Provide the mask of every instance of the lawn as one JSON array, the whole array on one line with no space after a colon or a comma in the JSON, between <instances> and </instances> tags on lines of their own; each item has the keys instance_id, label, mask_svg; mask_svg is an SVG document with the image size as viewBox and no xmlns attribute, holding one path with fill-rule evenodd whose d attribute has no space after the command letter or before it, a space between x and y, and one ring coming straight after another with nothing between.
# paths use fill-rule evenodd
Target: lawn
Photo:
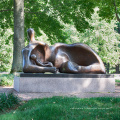
<instances>
[{"instance_id":1,"label":"lawn","mask_svg":"<svg viewBox=\"0 0 120 120\"><path fill-rule=\"evenodd\" d=\"M37 99L31 100L21 106L17 109L5 114L1 114L0 116L0 120L86 120L93 119L91 120L98 119L115 120L119 120L120 118L120 98L103 97L101 98L85 98L83 99L75 97L51 97L53 98L49 98Z\"/></svg>"},{"instance_id":2,"label":"lawn","mask_svg":"<svg viewBox=\"0 0 120 120\"><path fill-rule=\"evenodd\" d=\"M6 107L9 110L2 112L0 112L0 120L80 120L99 119L110 119L116 120L120 119L120 98L103 97L101 98L86 98L82 99L75 97L54 97L50 98L38 99L31 100L26 103L21 105L17 104L17 106L14 106L15 103L14 102L13 97L7 97L5 95L2 96L5 96L0 98L1 105L2 107ZM0 74L0 86L9 86L13 85L13 79L14 75L12 74ZM117 85L119 85L120 84L120 80L116 80ZM1 101L1 100L5 98L5 102L6 104L4 104L4 103L4 99L2 103ZM12 103L14 107L11 110ZM7 99L9 98L12 100L11 101Z\"/></svg>"},{"instance_id":3,"label":"lawn","mask_svg":"<svg viewBox=\"0 0 120 120\"><path fill-rule=\"evenodd\" d=\"M120 86L120 79L116 79L115 81L115 85L118 86Z\"/></svg>"}]
</instances>

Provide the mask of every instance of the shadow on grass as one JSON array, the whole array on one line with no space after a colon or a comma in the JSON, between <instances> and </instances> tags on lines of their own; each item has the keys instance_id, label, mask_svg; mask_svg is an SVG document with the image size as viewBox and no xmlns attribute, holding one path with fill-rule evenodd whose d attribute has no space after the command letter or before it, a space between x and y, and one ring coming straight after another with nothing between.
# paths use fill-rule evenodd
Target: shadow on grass
<instances>
[{"instance_id":1,"label":"shadow on grass","mask_svg":"<svg viewBox=\"0 0 120 120\"><path fill-rule=\"evenodd\" d=\"M119 115L120 107L120 98L105 97L97 98L85 98L83 99L75 97L51 97L53 98L49 98L37 99L31 100L26 103L18 108L19 109L10 112L0 116L1 120L22 120L22 119L26 120L30 119L39 120L54 120L58 119L59 120L63 119L67 120L71 120L90 119L120 119L120 113Z\"/></svg>"}]
</instances>

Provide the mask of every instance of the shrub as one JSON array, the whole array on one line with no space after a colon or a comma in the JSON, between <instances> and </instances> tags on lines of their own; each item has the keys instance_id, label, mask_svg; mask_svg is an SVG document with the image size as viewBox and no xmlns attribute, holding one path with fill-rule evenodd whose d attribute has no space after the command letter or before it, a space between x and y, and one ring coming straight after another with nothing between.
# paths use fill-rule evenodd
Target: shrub
<instances>
[{"instance_id":1,"label":"shrub","mask_svg":"<svg viewBox=\"0 0 120 120\"><path fill-rule=\"evenodd\" d=\"M18 104L20 100L19 99L19 98L12 93L8 94L2 93L0 95L0 112L3 111L4 111L9 108L13 107L17 104Z\"/></svg>"},{"instance_id":2,"label":"shrub","mask_svg":"<svg viewBox=\"0 0 120 120\"><path fill-rule=\"evenodd\" d=\"M13 55L13 44L12 37L13 33L12 29L9 29L5 30L4 34L2 36L2 32L4 31L1 27L0 29L1 36L0 39L0 62L1 68L0 66L0 71L5 71L9 72L11 70Z\"/></svg>"},{"instance_id":3,"label":"shrub","mask_svg":"<svg viewBox=\"0 0 120 120\"><path fill-rule=\"evenodd\" d=\"M12 86L13 84L14 75L12 74L0 74L0 86Z\"/></svg>"}]
</instances>

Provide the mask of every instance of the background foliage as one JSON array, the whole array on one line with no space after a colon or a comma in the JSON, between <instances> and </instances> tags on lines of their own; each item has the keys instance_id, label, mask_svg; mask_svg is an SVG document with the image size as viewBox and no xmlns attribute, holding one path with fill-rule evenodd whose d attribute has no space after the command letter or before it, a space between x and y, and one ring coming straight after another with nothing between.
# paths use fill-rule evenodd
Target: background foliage
<instances>
[{"instance_id":1,"label":"background foliage","mask_svg":"<svg viewBox=\"0 0 120 120\"><path fill-rule=\"evenodd\" d=\"M12 63L13 48L12 36L10 35L14 35L13 34L11 27L9 30L8 28L0 38L0 71L10 71ZM0 27L0 34L3 30L2 27L1 29Z\"/></svg>"},{"instance_id":2,"label":"background foliage","mask_svg":"<svg viewBox=\"0 0 120 120\"><path fill-rule=\"evenodd\" d=\"M14 75L12 74L0 74L0 86L13 86Z\"/></svg>"},{"instance_id":3,"label":"background foliage","mask_svg":"<svg viewBox=\"0 0 120 120\"><path fill-rule=\"evenodd\" d=\"M97 0L99 1L93 0L38 0L26 0L24 1L25 19L25 44L28 44L27 40L27 36L26 32L28 28L32 28L35 30L36 34L36 39L47 43L50 45L55 43L57 42L61 42L69 44L77 42L81 42L87 44L93 48L100 56L104 62L108 62L113 66L119 63L119 41L120 35L115 31L116 29L119 33L120 17L119 19L120 13L120 1L118 0ZM13 22L13 6L14 8L13 0L2 0L0 3L0 58L0 71L10 71L11 67L12 60L13 30L14 25Z\"/></svg>"}]
</instances>

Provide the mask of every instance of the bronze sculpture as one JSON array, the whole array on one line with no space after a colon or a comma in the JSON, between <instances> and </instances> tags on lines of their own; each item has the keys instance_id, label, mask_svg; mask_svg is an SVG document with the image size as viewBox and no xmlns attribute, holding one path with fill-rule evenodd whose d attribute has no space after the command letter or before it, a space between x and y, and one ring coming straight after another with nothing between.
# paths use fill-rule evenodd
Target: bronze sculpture
<instances>
[{"instance_id":1,"label":"bronze sculpture","mask_svg":"<svg viewBox=\"0 0 120 120\"><path fill-rule=\"evenodd\" d=\"M56 43L55 45L49 46L45 43L41 42L35 40L34 33L35 33L33 29L31 28L27 31L28 33L28 37L30 41L28 46L27 46L22 50L23 60L23 72L28 73L41 73L50 72L55 73L57 70L62 73L100 73L104 74L105 72L105 68L103 63L99 56L97 55L95 51L88 46L84 44L78 43L72 44Z\"/></svg>"}]
</instances>

